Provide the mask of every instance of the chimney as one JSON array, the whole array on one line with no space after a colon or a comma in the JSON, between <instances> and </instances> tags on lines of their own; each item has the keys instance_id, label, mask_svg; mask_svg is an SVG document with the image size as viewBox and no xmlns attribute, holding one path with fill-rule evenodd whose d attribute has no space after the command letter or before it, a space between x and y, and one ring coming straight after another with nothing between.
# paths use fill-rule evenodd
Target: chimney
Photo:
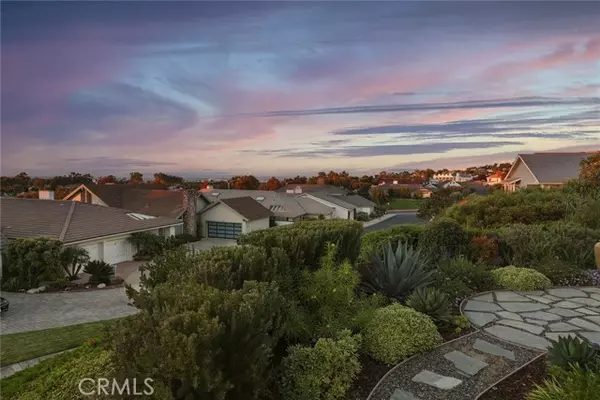
<instances>
[{"instance_id":1,"label":"chimney","mask_svg":"<svg viewBox=\"0 0 600 400\"><path fill-rule=\"evenodd\" d=\"M38 197L39 199L50 200L54 200L55 198L55 194L53 190L40 190L38 193Z\"/></svg>"},{"instance_id":2,"label":"chimney","mask_svg":"<svg viewBox=\"0 0 600 400\"><path fill-rule=\"evenodd\" d=\"M190 234L197 237L197 200L196 191L192 189L183 189L183 202L184 214L183 219L184 223L183 225L184 233Z\"/></svg>"}]
</instances>

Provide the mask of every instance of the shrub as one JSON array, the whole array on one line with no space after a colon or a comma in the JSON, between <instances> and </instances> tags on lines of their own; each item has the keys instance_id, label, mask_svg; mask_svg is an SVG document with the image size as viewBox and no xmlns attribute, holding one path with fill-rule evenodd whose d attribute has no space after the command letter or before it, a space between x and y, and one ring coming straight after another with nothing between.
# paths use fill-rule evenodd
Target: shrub
<instances>
[{"instance_id":1,"label":"shrub","mask_svg":"<svg viewBox=\"0 0 600 400\"><path fill-rule=\"evenodd\" d=\"M255 282L245 282L241 290L224 291L194 282L183 282L170 282L158 285L151 291L142 290L134 295L134 301L140 310L138 314L119 321L117 328L112 330L110 340L114 349L117 371L128 376L152 376L157 382L171 389L174 398L253 399L266 397L273 382L273 351L283 333L283 315L284 300L278 291L275 283Z\"/></svg>"},{"instance_id":2,"label":"shrub","mask_svg":"<svg viewBox=\"0 0 600 400\"><path fill-rule=\"evenodd\" d=\"M469 240L468 236L464 230L456 221L442 217L427 225L420 236L419 241L419 247L423 253L428 255L434 262L446 258L452 258L467 253L468 249Z\"/></svg>"},{"instance_id":3,"label":"shrub","mask_svg":"<svg viewBox=\"0 0 600 400\"><path fill-rule=\"evenodd\" d=\"M403 242L415 247L418 245L418 240L419 236L423 230L423 227L419 225L399 225L387 229L379 230L367 233L362 237L360 256L360 262L365 262L370 261L371 255L378 252L389 243L392 243L394 252L398 243Z\"/></svg>"},{"instance_id":4,"label":"shrub","mask_svg":"<svg viewBox=\"0 0 600 400\"><path fill-rule=\"evenodd\" d=\"M544 381L541 386L536 384L534 389L526 395L526 400L600 400L600 374L572 366L565 370L554 367L549 369L550 377Z\"/></svg>"},{"instance_id":5,"label":"shrub","mask_svg":"<svg viewBox=\"0 0 600 400\"><path fill-rule=\"evenodd\" d=\"M593 370L597 367L600 360L600 354L598 350L594 348L588 343L579 339L573 333L573 336L559 337L557 341L553 341L548 351L548 363L564 369L573 364L581 368L586 369Z\"/></svg>"},{"instance_id":6,"label":"shrub","mask_svg":"<svg viewBox=\"0 0 600 400\"><path fill-rule=\"evenodd\" d=\"M181 282L191 279L221 289L241 289L245 280L272 281L278 273L281 278L289 279L291 272L288 271L289 263L287 257L281 249L273 249L272 254L269 258L265 249L252 246L227 246L217 247L196 253L190 253L187 249L182 248L160 254L151 262L142 267L143 274L141 280L143 287L151 288L168 281Z\"/></svg>"},{"instance_id":7,"label":"shrub","mask_svg":"<svg viewBox=\"0 0 600 400\"><path fill-rule=\"evenodd\" d=\"M62 267L70 281L77 279L80 272L84 265L88 263L90 259L88 252L84 249L79 247L63 247L60 255Z\"/></svg>"},{"instance_id":8,"label":"shrub","mask_svg":"<svg viewBox=\"0 0 600 400\"><path fill-rule=\"evenodd\" d=\"M585 272L571 264L557 259L548 258L532 266L532 268L541 273L550 279L554 286L582 286L590 284L589 279Z\"/></svg>"},{"instance_id":9,"label":"shrub","mask_svg":"<svg viewBox=\"0 0 600 400\"><path fill-rule=\"evenodd\" d=\"M2 287L7 290L29 289L39 287L42 281L52 281L62 276L62 271L61 254L62 242L46 238L23 238L8 242L4 251L5 259L3 264Z\"/></svg>"},{"instance_id":10,"label":"shrub","mask_svg":"<svg viewBox=\"0 0 600 400\"><path fill-rule=\"evenodd\" d=\"M368 353L375 359L386 364L391 365L417 353L429 350L440 343L442 339L431 319L425 315L413 309L396 304L379 309L372 320L367 326L364 333L365 347Z\"/></svg>"},{"instance_id":11,"label":"shrub","mask_svg":"<svg viewBox=\"0 0 600 400\"><path fill-rule=\"evenodd\" d=\"M337 339L322 338L317 341L314 347L295 346L289 349L289 354L283 361L283 375L281 385L281 392L282 398L293 400L327 400L344 399L352 383L356 378L361 368L358 358L358 352L361 340L360 334L352 336L350 330L343 330Z\"/></svg>"},{"instance_id":12,"label":"shrub","mask_svg":"<svg viewBox=\"0 0 600 400\"><path fill-rule=\"evenodd\" d=\"M133 258L136 260L151 260L155 256L164 252L167 242L163 236L159 236L148 232L137 232L132 234L129 240L136 247L137 251ZM168 245L173 246L174 242L170 241Z\"/></svg>"},{"instance_id":13,"label":"shrub","mask_svg":"<svg viewBox=\"0 0 600 400\"><path fill-rule=\"evenodd\" d=\"M401 301L414 290L429 285L432 281L432 272L426 270L427 259L421 255L420 250L417 250L405 243L399 243L394 253L390 242L377 253L371 256L371 263L366 263L361 265L360 270L362 276L361 289L367 293L379 292L390 298Z\"/></svg>"},{"instance_id":14,"label":"shrub","mask_svg":"<svg viewBox=\"0 0 600 400\"><path fill-rule=\"evenodd\" d=\"M570 219L575 223L585 227L597 230L600 230L600 198L596 199L589 198L584 200L579 204L573 215Z\"/></svg>"},{"instance_id":15,"label":"shrub","mask_svg":"<svg viewBox=\"0 0 600 400\"><path fill-rule=\"evenodd\" d=\"M84 272L91 275L88 282L94 284L99 283L110 284L114 273L114 268L109 264L103 261L95 260L90 262L84 267Z\"/></svg>"},{"instance_id":16,"label":"shrub","mask_svg":"<svg viewBox=\"0 0 600 400\"><path fill-rule=\"evenodd\" d=\"M497 238L486 235L472 237L470 247L471 258L475 261L479 261L491 265L499 265L503 262L500 256L500 248Z\"/></svg>"},{"instance_id":17,"label":"shrub","mask_svg":"<svg viewBox=\"0 0 600 400\"><path fill-rule=\"evenodd\" d=\"M526 268L520 268L513 266L509 266L493 270L491 273L495 281L501 288L510 290L521 291L527 291L545 289L552 286L552 282L544 275L532 269Z\"/></svg>"},{"instance_id":18,"label":"shrub","mask_svg":"<svg viewBox=\"0 0 600 400\"><path fill-rule=\"evenodd\" d=\"M435 288L421 288L416 290L407 298L406 305L430 317L438 326L448 324L452 319L452 305L447 294L444 293Z\"/></svg>"},{"instance_id":19,"label":"shrub","mask_svg":"<svg viewBox=\"0 0 600 400\"><path fill-rule=\"evenodd\" d=\"M476 292L481 292L490 290L497 287L488 267L480 263L474 263L463 257L454 259L441 261L434 273L434 286L448 295L450 299L462 299Z\"/></svg>"},{"instance_id":20,"label":"shrub","mask_svg":"<svg viewBox=\"0 0 600 400\"><path fill-rule=\"evenodd\" d=\"M320 259L326 254L326 243L335 244L337 249L336 260L340 261L347 259L352 263L356 261L359 256L361 236L364 228L360 222L343 220L317 220L315 221L305 221L275 228L251 232L238 238L238 243L258 246L265 248L270 256L272 248L282 248L289 257L291 264L297 266L303 265L317 269Z\"/></svg>"}]
</instances>

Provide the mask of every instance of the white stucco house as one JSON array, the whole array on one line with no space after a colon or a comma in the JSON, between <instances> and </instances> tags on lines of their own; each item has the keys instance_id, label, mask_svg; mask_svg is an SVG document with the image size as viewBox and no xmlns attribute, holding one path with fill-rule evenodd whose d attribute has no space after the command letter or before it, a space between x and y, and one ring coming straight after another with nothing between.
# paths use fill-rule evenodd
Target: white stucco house
<instances>
[{"instance_id":1,"label":"white stucco house","mask_svg":"<svg viewBox=\"0 0 600 400\"><path fill-rule=\"evenodd\" d=\"M83 248L88 251L91 260L102 260L110 264L115 264L132 260L136 250L130 240L132 234L138 232L147 232L167 237L175 235L181 229L183 222L174 218L160 217L137 213L122 209L73 201L61 201L38 199L0 198L2 217L0 222L3 236L8 241L20 238L45 237L62 241L65 246L75 246Z\"/></svg>"},{"instance_id":2,"label":"white stucco house","mask_svg":"<svg viewBox=\"0 0 600 400\"><path fill-rule=\"evenodd\" d=\"M433 175L433 179L437 181L450 181L454 180L455 175L451 172L441 172Z\"/></svg>"},{"instance_id":3,"label":"white stucco house","mask_svg":"<svg viewBox=\"0 0 600 400\"><path fill-rule=\"evenodd\" d=\"M223 198L206 206L199 213L200 221L200 235L203 237L225 239L237 239L239 235L249 233L257 230L268 229L270 226L270 221L274 214L268 209L264 207L257 201L251 197L247 196L246 197L228 198Z\"/></svg>"},{"instance_id":4,"label":"white stucco house","mask_svg":"<svg viewBox=\"0 0 600 400\"><path fill-rule=\"evenodd\" d=\"M367 206L358 206L347 200L352 196L341 195L332 195L325 193L306 193L299 196L299 198L306 198L315 201L333 209L333 218L346 219L352 220L356 219L356 213L359 212L358 209L371 209Z\"/></svg>"},{"instance_id":5,"label":"white stucco house","mask_svg":"<svg viewBox=\"0 0 600 400\"><path fill-rule=\"evenodd\" d=\"M581 153L545 153L519 154L512 165L502 183L506 191L512 192L520 188L550 188L561 187L569 180L577 178L579 174L579 165L582 160L593 154L583 152Z\"/></svg>"}]
</instances>

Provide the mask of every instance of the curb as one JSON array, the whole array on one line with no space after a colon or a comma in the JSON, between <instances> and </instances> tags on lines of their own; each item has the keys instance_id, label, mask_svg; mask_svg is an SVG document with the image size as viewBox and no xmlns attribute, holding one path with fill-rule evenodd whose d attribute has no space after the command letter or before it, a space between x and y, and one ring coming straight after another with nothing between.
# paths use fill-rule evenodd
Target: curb
<instances>
[{"instance_id":1,"label":"curb","mask_svg":"<svg viewBox=\"0 0 600 400\"><path fill-rule=\"evenodd\" d=\"M41 361L55 357L61 354L75 350L78 346L73 348L54 353L49 354L28 360L24 360L19 362L4 366L0 368L0 378L4 379L11 376L16 373L26 369L35 365L41 362Z\"/></svg>"}]
</instances>

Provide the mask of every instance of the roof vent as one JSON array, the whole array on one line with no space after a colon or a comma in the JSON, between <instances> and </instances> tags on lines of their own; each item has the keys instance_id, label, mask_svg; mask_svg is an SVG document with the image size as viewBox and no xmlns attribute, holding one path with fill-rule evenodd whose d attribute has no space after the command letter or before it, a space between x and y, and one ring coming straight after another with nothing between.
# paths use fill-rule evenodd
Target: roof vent
<instances>
[{"instance_id":1,"label":"roof vent","mask_svg":"<svg viewBox=\"0 0 600 400\"><path fill-rule=\"evenodd\" d=\"M220 195L220 193L218 192L212 192L211 195L216 197Z\"/></svg>"},{"instance_id":2,"label":"roof vent","mask_svg":"<svg viewBox=\"0 0 600 400\"><path fill-rule=\"evenodd\" d=\"M255 198L257 201L264 201L265 199L265 197L263 196L259 196Z\"/></svg>"}]
</instances>

